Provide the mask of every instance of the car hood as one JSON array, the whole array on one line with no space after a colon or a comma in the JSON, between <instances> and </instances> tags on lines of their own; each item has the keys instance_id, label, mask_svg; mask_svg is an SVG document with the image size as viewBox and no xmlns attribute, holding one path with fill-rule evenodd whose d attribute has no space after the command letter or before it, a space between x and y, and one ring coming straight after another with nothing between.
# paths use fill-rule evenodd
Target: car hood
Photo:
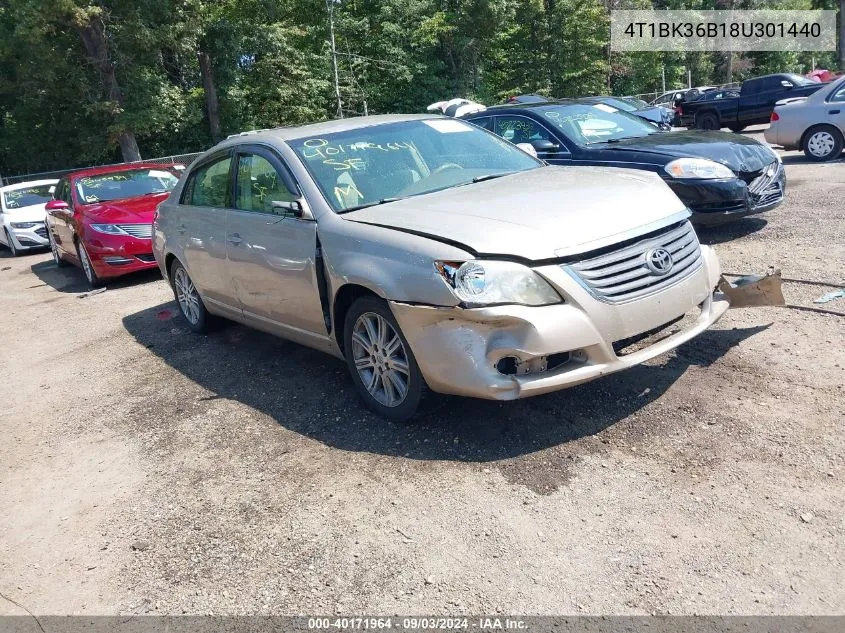
<instances>
[{"instance_id":1,"label":"car hood","mask_svg":"<svg viewBox=\"0 0 845 633\"><path fill-rule=\"evenodd\" d=\"M691 131L675 131L644 136L639 138L622 140L616 143L603 143L602 148L633 153L644 152L663 155L671 158L694 157L709 159L726 165L736 173L757 172L777 159L771 149L755 140L739 134L725 132Z\"/></svg>"},{"instance_id":2,"label":"car hood","mask_svg":"<svg viewBox=\"0 0 845 633\"><path fill-rule=\"evenodd\" d=\"M656 173L637 170L595 167L553 167L549 166L477 183L413 197L344 214L344 219L401 230L453 244L477 255L503 256L534 261L565 257L610 245L622 240L657 229L689 215L684 205Z\"/></svg>"},{"instance_id":3,"label":"car hood","mask_svg":"<svg viewBox=\"0 0 845 633\"><path fill-rule=\"evenodd\" d=\"M118 200L114 200L83 206L84 214L92 220L101 223L152 223L154 214L157 206L168 197L169 192L154 194Z\"/></svg>"},{"instance_id":4,"label":"car hood","mask_svg":"<svg viewBox=\"0 0 845 633\"><path fill-rule=\"evenodd\" d=\"M7 209L4 214L10 222L44 222L46 215L45 209L46 203L11 209Z\"/></svg>"}]
</instances>

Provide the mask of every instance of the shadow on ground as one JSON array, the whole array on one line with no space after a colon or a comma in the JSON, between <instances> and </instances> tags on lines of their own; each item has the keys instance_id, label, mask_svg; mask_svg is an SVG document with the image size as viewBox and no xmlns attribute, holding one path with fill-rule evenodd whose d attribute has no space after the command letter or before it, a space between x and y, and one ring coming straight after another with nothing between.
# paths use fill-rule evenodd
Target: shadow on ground
<instances>
[{"instance_id":1,"label":"shadow on ground","mask_svg":"<svg viewBox=\"0 0 845 633\"><path fill-rule=\"evenodd\" d=\"M750 235L759 231L769 223L765 218L752 216L744 218L722 225L709 227L703 226L697 226L696 230L701 243L709 245L719 244Z\"/></svg>"},{"instance_id":2,"label":"shadow on ground","mask_svg":"<svg viewBox=\"0 0 845 633\"><path fill-rule=\"evenodd\" d=\"M32 265L31 270L42 282L52 287L59 292L72 293L89 292L91 289L82 270L72 265L58 267L52 259L46 261L42 261ZM107 281L105 286L110 289L115 289L129 287L161 279L161 272L157 269L152 269L130 274Z\"/></svg>"},{"instance_id":3,"label":"shadow on ground","mask_svg":"<svg viewBox=\"0 0 845 633\"><path fill-rule=\"evenodd\" d=\"M764 328L708 331L682 348L661 366L645 365L565 391L509 403L430 395L421 414L409 424L394 424L375 417L360 405L344 362L327 355L239 325L229 324L205 336L194 335L183 324L173 301L124 317L125 329L167 364L212 394L203 399L224 398L240 402L273 418L285 428L339 449L424 460L447 460L483 462L517 457L598 433L658 399L691 365L706 366L721 358L730 348Z\"/></svg>"}]
</instances>

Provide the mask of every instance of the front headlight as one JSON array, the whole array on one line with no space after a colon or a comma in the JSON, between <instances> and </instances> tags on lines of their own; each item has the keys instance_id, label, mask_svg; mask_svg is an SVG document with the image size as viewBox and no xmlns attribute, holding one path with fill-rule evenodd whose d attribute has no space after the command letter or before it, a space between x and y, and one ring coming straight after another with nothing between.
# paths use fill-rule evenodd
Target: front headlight
<instances>
[{"instance_id":1,"label":"front headlight","mask_svg":"<svg viewBox=\"0 0 845 633\"><path fill-rule=\"evenodd\" d=\"M11 222L10 224L12 228L17 229L28 229L32 228L42 223L38 222Z\"/></svg>"},{"instance_id":2,"label":"front headlight","mask_svg":"<svg viewBox=\"0 0 845 633\"><path fill-rule=\"evenodd\" d=\"M560 303L562 299L549 283L528 267L516 263L503 261L472 260L465 262L437 262L436 267L456 296L468 307L474 307L495 304L519 304L536 306Z\"/></svg>"},{"instance_id":3,"label":"front headlight","mask_svg":"<svg viewBox=\"0 0 845 633\"><path fill-rule=\"evenodd\" d=\"M695 158L680 158L670 162L664 168L667 173L674 178L699 179L719 179L734 178L735 174L727 167L717 162L705 159Z\"/></svg>"},{"instance_id":4,"label":"front headlight","mask_svg":"<svg viewBox=\"0 0 845 633\"><path fill-rule=\"evenodd\" d=\"M116 235L120 235L127 234L121 228L116 225L110 224L91 224L90 226L93 230L103 234Z\"/></svg>"}]
</instances>

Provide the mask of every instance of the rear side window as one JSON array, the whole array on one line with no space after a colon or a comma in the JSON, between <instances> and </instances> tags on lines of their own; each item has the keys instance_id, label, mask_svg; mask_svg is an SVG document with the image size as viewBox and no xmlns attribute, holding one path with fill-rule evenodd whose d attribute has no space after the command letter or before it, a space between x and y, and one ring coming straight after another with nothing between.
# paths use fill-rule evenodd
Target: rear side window
<instances>
[{"instance_id":1,"label":"rear side window","mask_svg":"<svg viewBox=\"0 0 845 633\"><path fill-rule=\"evenodd\" d=\"M492 117L478 117L480 118L467 119L468 122L478 127L492 131Z\"/></svg>"},{"instance_id":2,"label":"rear side window","mask_svg":"<svg viewBox=\"0 0 845 633\"><path fill-rule=\"evenodd\" d=\"M202 166L192 173L187 182L182 202L188 205L210 207L226 207L230 169L232 159L229 156Z\"/></svg>"}]
</instances>

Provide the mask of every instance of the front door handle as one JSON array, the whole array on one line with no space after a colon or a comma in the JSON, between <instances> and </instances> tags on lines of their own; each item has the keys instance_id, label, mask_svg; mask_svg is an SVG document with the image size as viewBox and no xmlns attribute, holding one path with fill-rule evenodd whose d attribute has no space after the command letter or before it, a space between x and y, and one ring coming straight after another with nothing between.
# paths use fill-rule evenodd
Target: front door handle
<instances>
[{"instance_id":1,"label":"front door handle","mask_svg":"<svg viewBox=\"0 0 845 633\"><path fill-rule=\"evenodd\" d=\"M227 241L232 244L235 245L242 243L242 238L236 233L234 233L227 237Z\"/></svg>"},{"instance_id":2,"label":"front door handle","mask_svg":"<svg viewBox=\"0 0 845 633\"><path fill-rule=\"evenodd\" d=\"M834 110L830 110L829 113L831 115L840 114L840 110L838 109Z\"/></svg>"}]
</instances>

